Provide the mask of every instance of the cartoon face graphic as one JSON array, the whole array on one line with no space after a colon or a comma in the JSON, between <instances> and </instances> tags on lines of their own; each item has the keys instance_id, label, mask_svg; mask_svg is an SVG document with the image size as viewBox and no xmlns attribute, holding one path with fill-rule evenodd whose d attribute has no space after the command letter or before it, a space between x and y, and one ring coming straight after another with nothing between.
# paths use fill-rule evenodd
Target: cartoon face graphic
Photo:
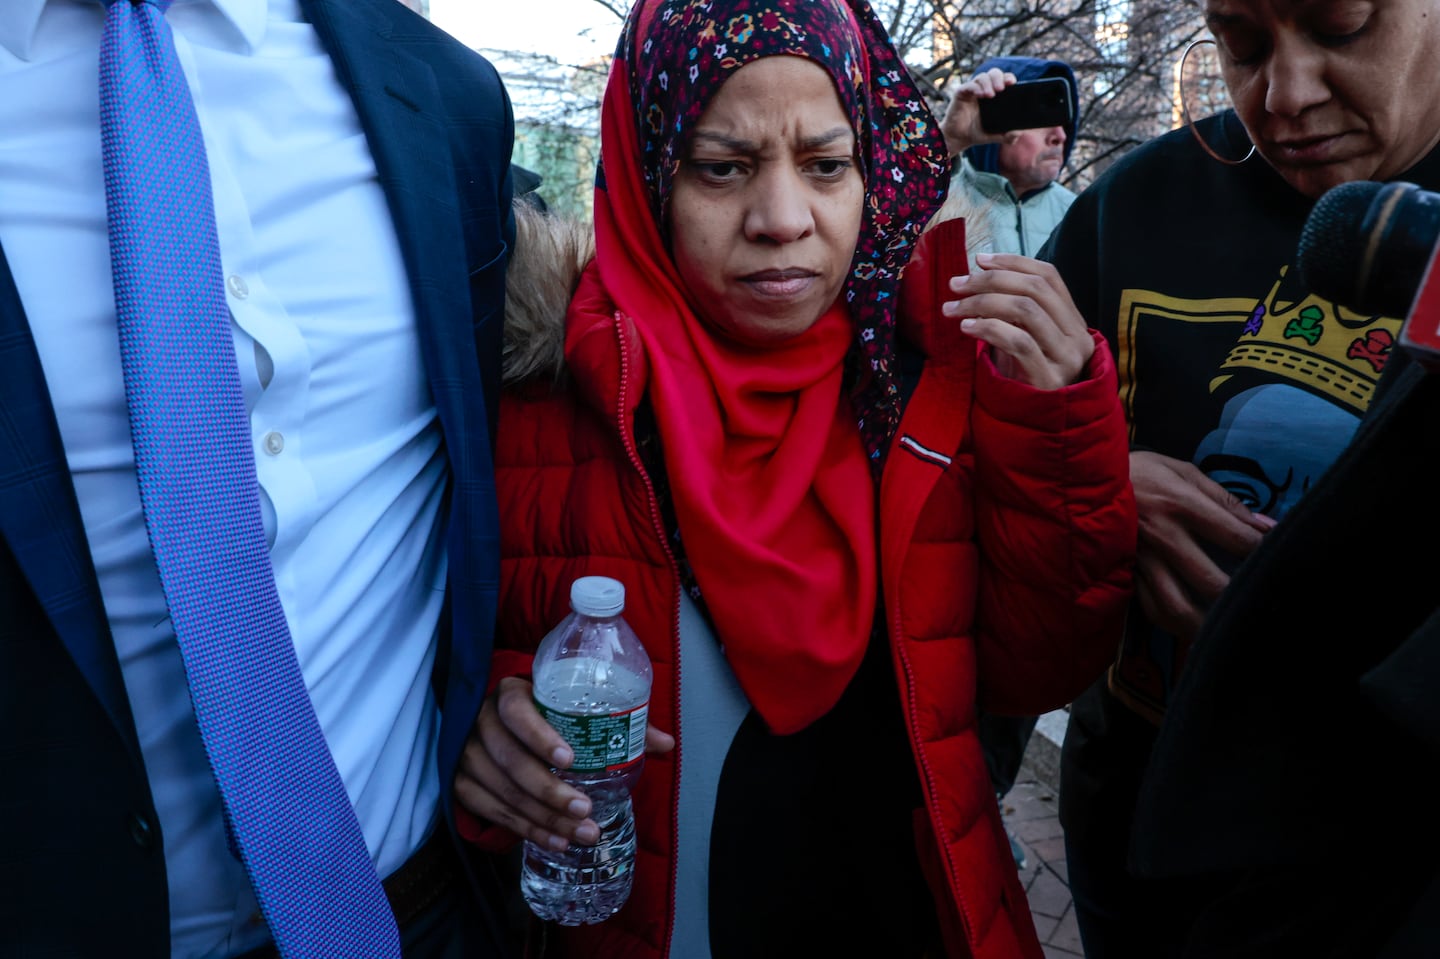
<instances>
[{"instance_id":1,"label":"cartoon face graphic","mask_svg":"<svg viewBox=\"0 0 1440 959\"><path fill-rule=\"evenodd\" d=\"M1283 383L1268 383L1238 393L1225 404L1219 425L1205 437L1195 452L1194 463L1249 509L1278 520L1307 491L1347 445L1359 421L1353 413L1306 390Z\"/></svg>"}]
</instances>

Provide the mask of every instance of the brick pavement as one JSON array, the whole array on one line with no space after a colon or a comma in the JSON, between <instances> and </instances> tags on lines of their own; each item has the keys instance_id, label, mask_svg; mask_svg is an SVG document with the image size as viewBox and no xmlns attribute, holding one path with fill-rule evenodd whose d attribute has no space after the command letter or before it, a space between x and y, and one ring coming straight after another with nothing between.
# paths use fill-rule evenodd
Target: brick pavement
<instances>
[{"instance_id":1,"label":"brick pavement","mask_svg":"<svg viewBox=\"0 0 1440 959\"><path fill-rule=\"evenodd\" d=\"M1003 819L1027 852L1027 865L1021 876L1038 934L1047 959L1078 959L1083 956L1067 879L1064 845L1058 815L1058 747L1039 733L1032 738L1015 785L1005 798L1002 810Z\"/></svg>"},{"instance_id":2,"label":"brick pavement","mask_svg":"<svg viewBox=\"0 0 1440 959\"><path fill-rule=\"evenodd\" d=\"M1036 780L1021 778L1006 797L1003 811L1004 819L1027 853L1027 865L1021 876L1038 934L1048 959L1076 959L1083 956L1067 881L1065 857L1056 793L1047 785Z\"/></svg>"}]
</instances>

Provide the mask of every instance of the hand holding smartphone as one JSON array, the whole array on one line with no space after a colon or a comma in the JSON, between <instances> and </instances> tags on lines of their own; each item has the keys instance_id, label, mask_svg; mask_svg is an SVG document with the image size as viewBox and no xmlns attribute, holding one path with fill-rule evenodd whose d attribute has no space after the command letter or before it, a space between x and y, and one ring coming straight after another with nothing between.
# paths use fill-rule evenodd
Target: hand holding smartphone
<instances>
[{"instance_id":1,"label":"hand holding smartphone","mask_svg":"<svg viewBox=\"0 0 1440 959\"><path fill-rule=\"evenodd\" d=\"M1002 133L1015 130L1062 126L1068 129L1073 122L1074 108L1069 84L1061 77L1050 77L1031 81L1018 82L1002 90L992 97L977 99L981 129L988 133Z\"/></svg>"}]
</instances>

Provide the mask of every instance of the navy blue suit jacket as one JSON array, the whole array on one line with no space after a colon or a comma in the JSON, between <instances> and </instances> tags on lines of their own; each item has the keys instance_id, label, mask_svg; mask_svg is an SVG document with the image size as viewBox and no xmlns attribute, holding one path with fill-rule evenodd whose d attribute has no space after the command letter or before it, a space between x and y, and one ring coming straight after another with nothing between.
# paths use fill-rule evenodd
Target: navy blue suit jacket
<instances>
[{"instance_id":1,"label":"navy blue suit jacket","mask_svg":"<svg viewBox=\"0 0 1440 959\"><path fill-rule=\"evenodd\" d=\"M169 956L168 898L161 833L44 376L13 279L0 249L0 956ZM508 165L514 130L508 101L493 67L394 0L301 0L353 101L368 140L403 252L428 374L451 468L448 599L435 679L443 714L438 754L447 818L453 828L449 783L486 687L498 579L498 529L492 471L492 435L498 389L505 264L512 235Z\"/></svg>"}]
</instances>

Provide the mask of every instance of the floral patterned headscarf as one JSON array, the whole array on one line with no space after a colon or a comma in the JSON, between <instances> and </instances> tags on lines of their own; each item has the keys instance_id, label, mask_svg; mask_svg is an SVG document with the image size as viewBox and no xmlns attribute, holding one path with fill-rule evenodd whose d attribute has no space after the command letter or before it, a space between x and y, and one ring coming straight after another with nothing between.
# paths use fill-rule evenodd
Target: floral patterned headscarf
<instances>
[{"instance_id":1,"label":"floral patterned headscarf","mask_svg":"<svg viewBox=\"0 0 1440 959\"><path fill-rule=\"evenodd\" d=\"M724 82L745 64L765 56L788 54L806 57L829 71L858 139L858 159L866 185L864 217L845 292L857 339L857 358L863 358L855 401L868 454L877 462L899 423L900 405L895 363L896 289L921 231L944 200L948 184L948 152L936 122L870 6L863 0L654 0L636 5L620 40L616 58L627 64L641 150L641 168L657 226L663 237L673 180L689 138L704 109Z\"/></svg>"},{"instance_id":2,"label":"floral patterned headscarf","mask_svg":"<svg viewBox=\"0 0 1440 959\"><path fill-rule=\"evenodd\" d=\"M677 530L698 590L741 688L772 731L784 735L804 728L833 707L860 665L875 623L879 571L874 479L901 413L895 363L896 296L900 275L925 224L943 199L948 181L943 138L886 37L864 0L636 0L619 45L602 105L601 142L603 161L595 193L596 258L582 280L567 319L566 361L581 391L621 369L620 408L603 386L588 393L626 432L642 393L653 413ZM861 230L844 294L804 332L759 348L716 334L700 315L669 250L667 213L676 171L701 116L728 78L757 58L777 55L804 56L828 72L856 133L858 161L866 184Z\"/></svg>"}]
</instances>

